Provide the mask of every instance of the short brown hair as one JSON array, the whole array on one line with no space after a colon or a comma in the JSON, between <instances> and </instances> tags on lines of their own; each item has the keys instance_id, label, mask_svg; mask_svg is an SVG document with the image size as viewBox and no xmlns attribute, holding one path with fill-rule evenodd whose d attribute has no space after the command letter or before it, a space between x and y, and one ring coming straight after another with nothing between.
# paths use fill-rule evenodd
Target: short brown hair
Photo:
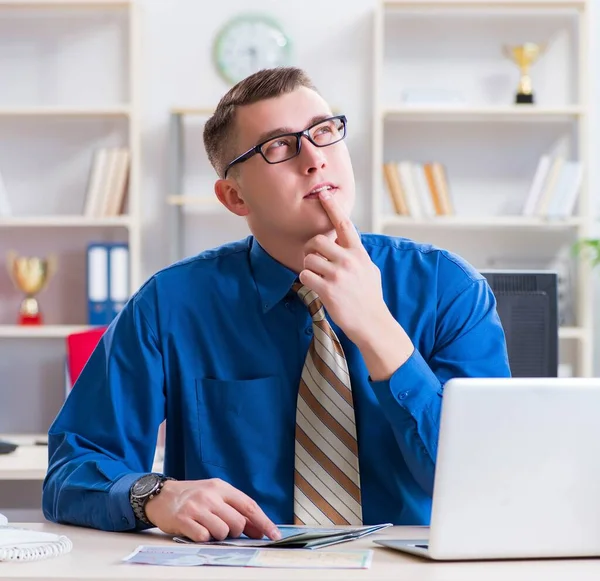
<instances>
[{"instance_id":1,"label":"short brown hair","mask_svg":"<svg viewBox=\"0 0 600 581\"><path fill-rule=\"evenodd\" d=\"M312 81L304 71L295 67L278 67L259 71L245 78L230 89L220 100L214 113L205 125L203 136L205 148L210 162L220 177L224 177L225 167L235 156L236 144L234 138L234 132L237 107L252 104L265 99L274 98L293 91L300 87L306 87L316 91L317 90Z\"/></svg>"}]
</instances>

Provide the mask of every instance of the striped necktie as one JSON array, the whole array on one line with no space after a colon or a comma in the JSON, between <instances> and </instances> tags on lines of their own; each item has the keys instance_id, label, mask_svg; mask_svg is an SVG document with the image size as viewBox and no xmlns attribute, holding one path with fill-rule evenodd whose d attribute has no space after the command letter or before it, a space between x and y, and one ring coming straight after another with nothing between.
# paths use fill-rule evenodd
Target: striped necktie
<instances>
[{"instance_id":1,"label":"striped necktie","mask_svg":"<svg viewBox=\"0 0 600 581\"><path fill-rule=\"evenodd\" d=\"M362 525L362 513L356 428L352 394L347 364L341 345L325 316L325 310L321 301L315 293L297 281L292 287L308 308L313 322L313 336L302 371L297 404L295 455L294 501L294 523L316 526Z\"/></svg>"}]
</instances>

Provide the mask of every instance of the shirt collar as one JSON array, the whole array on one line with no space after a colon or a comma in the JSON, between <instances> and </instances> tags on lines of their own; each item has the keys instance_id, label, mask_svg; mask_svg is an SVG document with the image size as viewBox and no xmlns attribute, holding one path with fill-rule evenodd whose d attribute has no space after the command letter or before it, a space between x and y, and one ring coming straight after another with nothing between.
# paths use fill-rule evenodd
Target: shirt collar
<instances>
[{"instance_id":1,"label":"shirt collar","mask_svg":"<svg viewBox=\"0 0 600 581\"><path fill-rule=\"evenodd\" d=\"M251 236L250 263L254 278L261 302L261 308L264 314L267 312L283 298L284 298L297 278L297 274L277 261L265 251L255 238Z\"/></svg>"}]
</instances>

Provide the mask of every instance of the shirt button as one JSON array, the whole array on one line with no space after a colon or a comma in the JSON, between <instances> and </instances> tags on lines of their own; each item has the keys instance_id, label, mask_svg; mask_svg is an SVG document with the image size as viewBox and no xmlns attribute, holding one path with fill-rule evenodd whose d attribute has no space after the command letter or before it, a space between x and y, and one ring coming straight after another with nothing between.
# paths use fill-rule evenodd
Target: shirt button
<instances>
[{"instance_id":1,"label":"shirt button","mask_svg":"<svg viewBox=\"0 0 600 581\"><path fill-rule=\"evenodd\" d=\"M305 328L305 334L310 336L311 335L313 334L313 330L312 326Z\"/></svg>"},{"instance_id":2,"label":"shirt button","mask_svg":"<svg viewBox=\"0 0 600 581\"><path fill-rule=\"evenodd\" d=\"M404 392L403 392L398 395L398 399L403 400L408 396L408 392L406 391Z\"/></svg>"},{"instance_id":3,"label":"shirt button","mask_svg":"<svg viewBox=\"0 0 600 581\"><path fill-rule=\"evenodd\" d=\"M129 522L127 518L126 517L122 517L122 522L127 525L129 524Z\"/></svg>"},{"instance_id":4,"label":"shirt button","mask_svg":"<svg viewBox=\"0 0 600 581\"><path fill-rule=\"evenodd\" d=\"M290 304L287 300L284 304L284 307L287 309L289 309Z\"/></svg>"}]
</instances>

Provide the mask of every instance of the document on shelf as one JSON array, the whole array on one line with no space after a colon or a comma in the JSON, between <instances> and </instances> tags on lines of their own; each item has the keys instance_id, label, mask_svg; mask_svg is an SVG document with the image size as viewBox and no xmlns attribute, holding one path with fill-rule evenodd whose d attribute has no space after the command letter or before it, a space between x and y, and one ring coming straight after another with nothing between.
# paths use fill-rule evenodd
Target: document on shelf
<instances>
[{"instance_id":1,"label":"document on shelf","mask_svg":"<svg viewBox=\"0 0 600 581\"><path fill-rule=\"evenodd\" d=\"M314 549L321 548L344 542L351 541L392 526L391 522L377 525L352 527L314 527L287 525L278 525L282 536L280 540L274 541L267 538L259 539L252 539L244 536L237 538L228 538L222 541L216 540L196 544L211 545L221 545L239 547L262 547L296 549ZM174 537L174 540L180 543L195 543L187 537Z\"/></svg>"},{"instance_id":2,"label":"document on shelf","mask_svg":"<svg viewBox=\"0 0 600 581\"><path fill-rule=\"evenodd\" d=\"M316 551L289 549L225 547L210 547L193 545L177 546L140 545L129 555L122 560L128 563L134 564L169 566L220 566L243 567L285 568L367 569L371 566L373 550L325 551Z\"/></svg>"}]
</instances>

